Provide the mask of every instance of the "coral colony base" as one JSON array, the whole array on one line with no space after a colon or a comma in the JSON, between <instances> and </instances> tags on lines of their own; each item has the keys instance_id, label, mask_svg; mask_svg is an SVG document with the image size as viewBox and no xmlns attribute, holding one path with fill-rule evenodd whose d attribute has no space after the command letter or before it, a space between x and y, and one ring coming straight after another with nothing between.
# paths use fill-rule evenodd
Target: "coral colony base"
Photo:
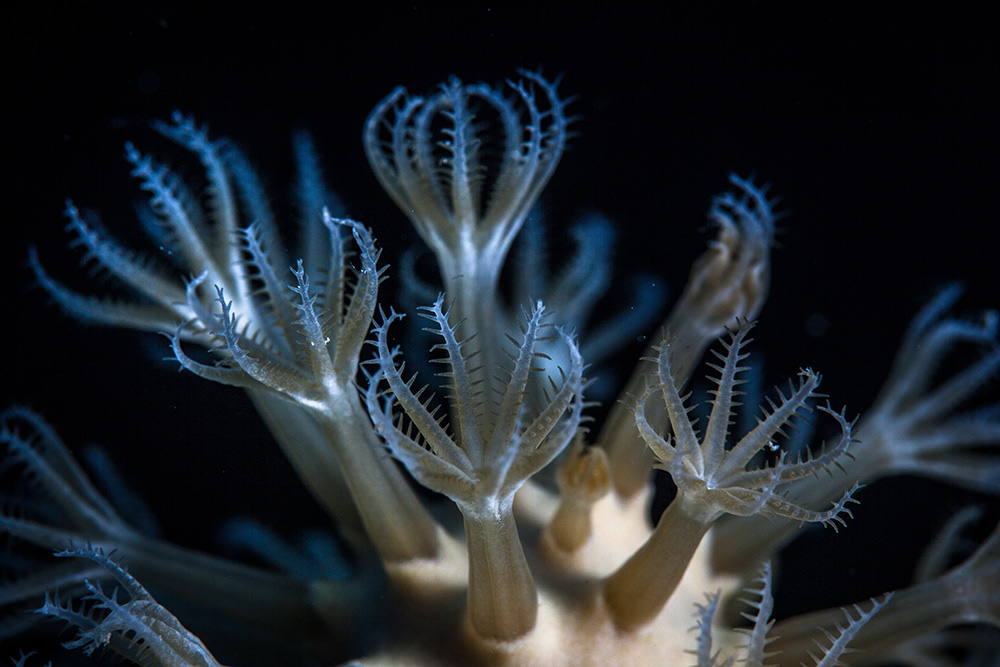
<instances>
[{"instance_id":1,"label":"coral colony base","mask_svg":"<svg viewBox=\"0 0 1000 667\"><path fill-rule=\"evenodd\" d=\"M326 662L372 665L731 665L946 664L945 647L964 647L957 660L990 659L998 635L981 627L1000 625L1000 531L951 568L975 512L961 512L926 553L912 586L853 605L774 622L771 559L807 524L846 525L859 487L885 475L916 474L988 493L998 492L1000 425L996 404L970 412L962 406L1000 370L996 312L968 321L947 316L958 289L946 289L915 317L881 396L860 421L819 395L820 374L808 368L759 405L746 345L768 289L774 213L763 188L736 176L708 213L718 234L692 269L689 283L601 427L588 424L588 368L650 323L627 314L584 328L606 285L607 224L591 219L577 235L577 256L556 276L546 270L533 204L561 158L569 121L554 82L524 71L521 80L499 88L450 80L427 98L396 89L373 110L364 127L364 145L375 175L436 256L444 289L438 294L404 262L404 298L424 305L403 314L376 300L384 272L375 238L366 226L342 217L323 185L309 139L297 139L302 220L296 252L288 255L255 174L239 150L179 113L155 129L200 159L208 185L203 195L131 143L125 153L149 201L141 220L175 267L171 272L120 245L71 202L65 209L74 243L93 264L145 298L137 303L83 296L56 280L33 250L30 261L40 284L63 309L84 321L165 333L179 365L202 378L244 389L314 498L329 512L354 557L347 573L304 567L295 575L255 568L174 546L149 536L99 492L51 428L30 410L12 407L1 416L6 496L0 523L11 544L57 551L43 566L21 566L0 588L5 605L28 605L75 628L70 648L112 650L142 665L216 665L210 650L149 594L145 586L188 600ZM654 467L669 472L678 492L653 527L648 516ZM708 349L712 400L700 407L683 392ZM252 526L240 534L247 547L274 554L281 545ZM960 369L939 373L941 359L962 346L978 350ZM813 417L832 428L827 442L809 445ZM321 549L280 558L316 565ZM500 273L518 234L519 264ZM650 313L653 294L639 293L633 308ZM417 491L410 479L444 498ZM406 351L392 341L405 333Z\"/></svg>"}]
</instances>

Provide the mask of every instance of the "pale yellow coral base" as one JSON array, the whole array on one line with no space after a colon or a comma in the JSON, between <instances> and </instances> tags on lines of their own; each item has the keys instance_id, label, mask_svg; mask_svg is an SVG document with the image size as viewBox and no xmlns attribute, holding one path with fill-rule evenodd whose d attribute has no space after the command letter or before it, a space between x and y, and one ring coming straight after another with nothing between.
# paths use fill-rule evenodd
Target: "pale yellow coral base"
<instances>
[{"instance_id":1,"label":"pale yellow coral base","mask_svg":"<svg viewBox=\"0 0 1000 667\"><path fill-rule=\"evenodd\" d=\"M410 626L401 643L376 656L352 663L356 665L429 667L442 665L556 667L627 665L676 666L693 663L691 652L696 645L695 620L696 604L705 603L705 594L721 590L724 596L739 587L738 578L713 576L708 568L712 533L702 542L677 590L655 622L637 631L625 633L616 628L598 593L601 578L616 568L646 539L651 529L645 517L648 498L643 495L625 502L611 493L594 506L595 534L587 545L571 556L559 553L545 543L538 528L546 510L521 517L527 544L533 538L540 543L533 566L539 591L538 623L531 633L515 643L490 643L474 635L464 615L464 562L461 557L461 545L450 543L448 558L435 564L410 564L391 573L394 580L403 584L410 601L406 619L393 619L397 627L401 621ZM713 648L729 656L739 644L739 635L716 627ZM526 506L545 508L544 498L538 497Z\"/></svg>"}]
</instances>

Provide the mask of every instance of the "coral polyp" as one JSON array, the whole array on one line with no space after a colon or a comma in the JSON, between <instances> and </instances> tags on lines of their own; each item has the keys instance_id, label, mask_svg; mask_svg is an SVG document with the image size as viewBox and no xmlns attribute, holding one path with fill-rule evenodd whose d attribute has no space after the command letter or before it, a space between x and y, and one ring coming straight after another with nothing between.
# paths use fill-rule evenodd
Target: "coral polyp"
<instances>
[{"instance_id":1,"label":"coral polyp","mask_svg":"<svg viewBox=\"0 0 1000 667\"><path fill-rule=\"evenodd\" d=\"M240 150L181 113L153 126L161 136L195 157L205 173L203 195L163 164L129 143L125 155L148 198L141 219L174 268L165 269L116 241L94 217L67 203L68 229L88 262L141 298L127 302L77 293L46 269L46 259L33 249L29 262L41 287L66 312L87 322L161 333L181 370L246 392L304 485L328 515L346 560L333 568L335 548L294 551L256 525L229 531L233 540L276 561L273 571L182 548L154 537L92 482L53 429L30 409L11 408L0 417L5 500L0 525L13 551L55 551L58 558L12 561L0 598L13 611L30 607L76 628L69 648L112 650L141 665L216 665L211 642L188 631L185 614L158 600L182 599L307 657L311 664L398 665L798 665L877 664L927 660L956 645L967 658L995 655L997 634L974 634L969 626L1000 626L1000 530L953 566L970 513L961 513L928 552L914 585L838 608L774 620L773 574L782 548L811 525L848 530L861 487L884 476L919 475L992 495L1000 491L998 405L965 407L1000 370L996 313L972 321L947 316L958 290L949 287L916 316L877 404L859 419L820 392L820 373L804 367L787 387L759 397L760 370L749 362L750 334L769 291L776 214L766 187L736 175L708 211L715 236L693 267L686 287L600 425L591 418L594 366L649 323L653 291L615 296L625 314L608 316L596 305L607 293L609 226L594 217L577 227L577 256L554 274L544 264L535 206L566 147L571 120L556 82L528 71L502 87L449 80L427 97L396 89L376 106L364 124L363 144L374 174L432 251L441 274L438 288L403 262L403 300L424 303L404 314L378 293L388 274L374 228L347 217L322 182L312 141L298 137L300 214L296 245L283 240L255 171ZM658 517L651 516L655 469L669 474L677 493ZM705 352L710 351L707 400L691 397Z\"/></svg>"}]
</instances>

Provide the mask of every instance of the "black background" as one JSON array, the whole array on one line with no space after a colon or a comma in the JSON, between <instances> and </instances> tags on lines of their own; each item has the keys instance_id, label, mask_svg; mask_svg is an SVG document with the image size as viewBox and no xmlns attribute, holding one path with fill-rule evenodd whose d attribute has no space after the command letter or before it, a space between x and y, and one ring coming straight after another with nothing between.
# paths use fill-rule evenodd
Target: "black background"
<instances>
[{"instance_id":1,"label":"black background","mask_svg":"<svg viewBox=\"0 0 1000 667\"><path fill-rule=\"evenodd\" d=\"M1000 306L997 284L997 43L985 17L944 9L787 9L759 3L639 10L626 3L601 11L493 7L446 10L415 4L317 11L290 4L267 10L236 6L187 9L172 3L7 14L4 26L7 190L3 255L3 404L25 403L46 415L74 448L88 441L103 443L160 517L168 539L209 550L219 521L234 514L254 515L293 538L299 525L323 525L324 518L300 487L242 394L150 361L168 355L165 339L80 324L62 315L32 283L24 264L28 243L38 243L44 261L72 283L77 255L64 248L63 198L97 211L119 237L136 243L132 203L140 196L122 156L124 141L153 141L145 121L183 109L241 145L258 166L279 217L291 221L291 133L304 128L313 132L330 186L342 196L352 216L372 226L389 262L416 238L371 175L361 148L360 127L372 106L398 83L424 93L453 73L468 81L500 82L525 66L564 76L560 91L574 96L575 136L543 198L555 247L568 222L590 209L607 213L619 226L617 289L630 271L648 271L664 278L674 299L709 236L703 218L710 196L725 188L729 170L772 183L785 214L773 260L773 286L755 335L772 385L807 364L823 372L825 391L855 414L872 401L909 317L941 286L955 279L968 285L961 312ZM779 615L861 599L905 584L919 544L970 497L930 482L877 483L862 493L856 520L837 538L829 531L795 545L777 590ZM638 342L619 359L624 374L643 346ZM827 324L821 336L806 329L818 317ZM382 303L390 304L395 284L390 280Z\"/></svg>"}]
</instances>

